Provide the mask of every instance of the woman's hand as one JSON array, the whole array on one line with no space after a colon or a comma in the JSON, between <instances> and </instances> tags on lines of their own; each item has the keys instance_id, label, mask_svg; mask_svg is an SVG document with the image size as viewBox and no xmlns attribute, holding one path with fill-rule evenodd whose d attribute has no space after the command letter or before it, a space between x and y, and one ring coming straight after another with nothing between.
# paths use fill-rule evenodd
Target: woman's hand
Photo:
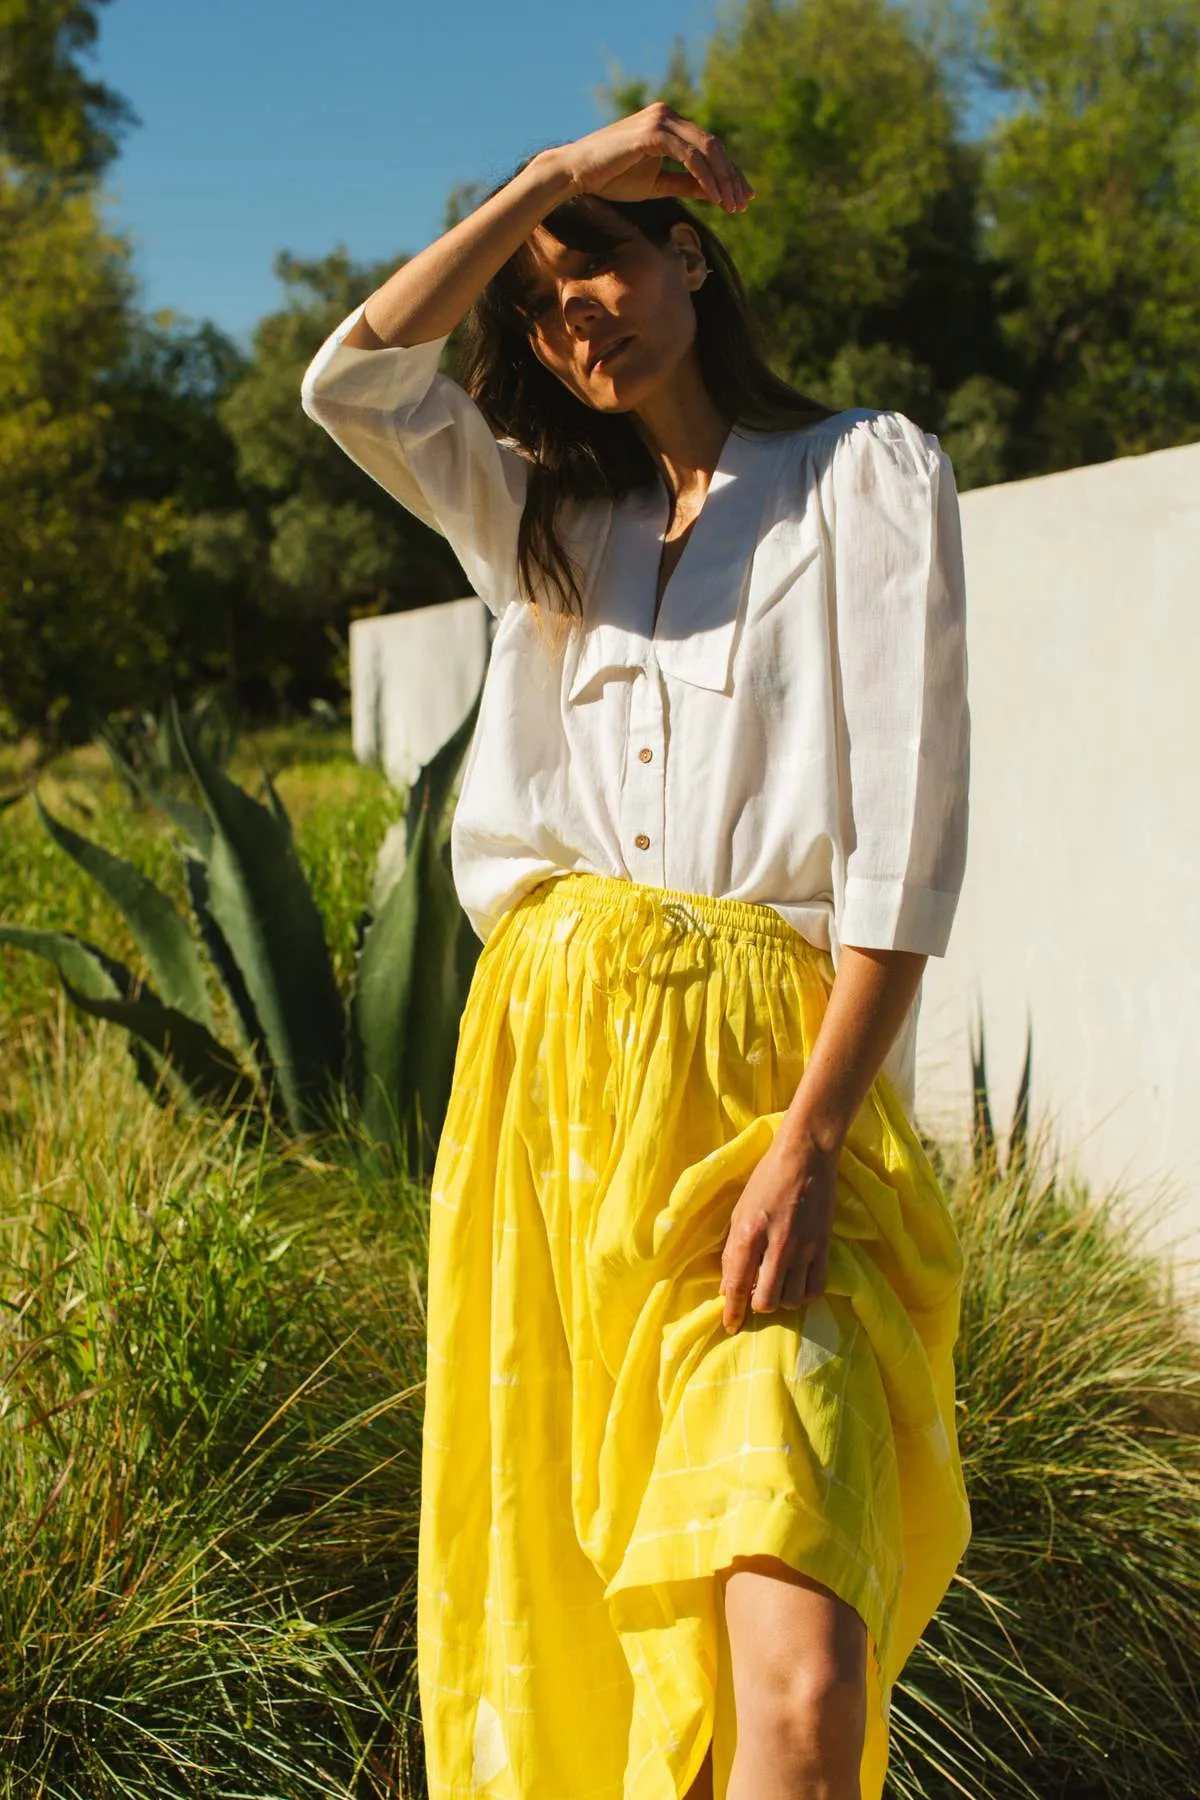
<instances>
[{"instance_id":1,"label":"woman's hand","mask_svg":"<svg viewBox=\"0 0 1200 1800\"><path fill-rule=\"evenodd\" d=\"M633 114L545 154L560 159L569 172L573 195L592 194L609 200L632 202L672 195L685 199L707 199L729 211L742 211L755 192L715 134L683 118L660 99ZM670 157L684 164L684 172L663 171L663 157Z\"/></svg>"},{"instance_id":2,"label":"woman's hand","mask_svg":"<svg viewBox=\"0 0 1200 1800\"><path fill-rule=\"evenodd\" d=\"M796 1307L820 1296L826 1282L836 1194L836 1174L840 1151L824 1150L813 1142L777 1134L752 1173L734 1209L722 1257L721 1293L725 1296L724 1327L729 1333L741 1328L748 1305L755 1312L773 1312L778 1306Z\"/></svg>"}]
</instances>

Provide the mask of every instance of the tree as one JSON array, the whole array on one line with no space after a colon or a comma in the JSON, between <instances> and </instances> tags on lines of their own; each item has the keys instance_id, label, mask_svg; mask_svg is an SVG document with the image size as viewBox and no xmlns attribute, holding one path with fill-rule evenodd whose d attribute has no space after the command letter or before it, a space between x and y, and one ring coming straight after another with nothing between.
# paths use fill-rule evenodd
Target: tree
<instances>
[{"instance_id":1,"label":"tree","mask_svg":"<svg viewBox=\"0 0 1200 1800\"><path fill-rule=\"evenodd\" d=\"M87 78L78 61L92 47L98 34L97 11L108 0L0 0L0 149L37 178L87 182L98 175L117 153L119 133L138 121L127 101L102 84Z\"/></svg>"},{"instance_id":2,"label":"tree","mask_svg":"<svg viewBox=\"0 0 1200 1800\"><path fill-rule=\"evenodd\" d=\"M981 0L975 15L978 72L1005 101L1005 112L991 134L982 187L985 243L1005 271L997 290L1003 333L1020 372L1016 472L1029 474L1200 439L1200 3L1196 0Z\"/></svg>"},{"instance_id":3,"label":"tree","mask_svg":"<svg viewBox=\"0 0 1200 1800\"><path fill-rule=\"evenodd\" d=\"M274 270L290 293L285 307L259 321L249 365L220 410L236 452L239 476L271 585L260 597L274 615L334 622L365 614L430 604L470 593L470 584L444 539L403 509L354 463L302 411L299 395L303 372L325 336L403 260L398 256L374 266L356 265L341 247L319 261L303 261L281 252Z\"/></svg>"},{"instance_id":4,"label":"tree","mask_svg":"<svg viewBox=\"0 0 1200 1800\"><path fill-rule=\"evenodd\" d=\"M940 58L907 11L879 0L747 0L710 40L698 78L690 74L681 42L675 45L665 79L652 90L645 81L615 81L607 92L614 118L658 95L719 134L755 184L758 200L743 216L727 217L705 208L705 217L728 244L744 277L771 361L781 374L835 406L866 404L902 408L927 428L943 432L963 486L996 476L1003 466L1007 394L1004 349L994 327L989 277L978 256L976 225L977 156L959 139L953 99Z\"/></svg>"},{"instance_id":5,"label":"tree","mask_svg":"<svg viewBox=\"0 0 1200 1800\"><path fill-rule=\"evenodd\" d=\"M115 413L104 376L124 356L131 333L134 288L127 243L102 221L96 177L116 152L117 132L134 119L124 100L84 74L77 59L95 40L97 0L0 0L0 732L36 727L65 738L85 731L87 703L110 706L135 697L165 657L161 561L178 537L178 515L170 495L109 489Z\"/></svg>"},{"instance_id":6,"label":"tree","mask_svg":"<svg viewBox=\"0 0 1200 1800\"><path fill-rule=\"evenodd\" d=\"M158 603L162 594L161 559L179 536L173 499L132 495L116 503L107 490L106 463L114 416L103 387L104 372L120 359L127 338L131 289L127 246L101 226L91 190L71 191L58 182L30 182L9 162L0 160L0 731L38 728L67 739L86 730L86 701L113 707L135 700L167 652Z\"/></svg>"}]
</instances>

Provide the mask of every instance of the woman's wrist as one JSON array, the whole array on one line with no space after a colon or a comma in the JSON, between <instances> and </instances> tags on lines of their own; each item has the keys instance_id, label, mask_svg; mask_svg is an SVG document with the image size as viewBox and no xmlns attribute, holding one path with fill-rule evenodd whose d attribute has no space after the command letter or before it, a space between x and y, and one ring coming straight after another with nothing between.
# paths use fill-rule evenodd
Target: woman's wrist
<instances>
[{"instance_id":1,"label":"woman's wrist","mask_svg":"<svg viewBox=\"0 0 1200 1800\"><path fill-rule=\"evenodd\" d=\"M927 958L922 954L845 945L822 1022L799 1083L779 1129L782 1153L795 1156L798 1165L817 1154L836 1159L891 1047L917 989Z\"/></svg>"},{"instance_id":2,"label":"woman's wrist","mask_svg":"<svg viewBox=\"0 0 1200 1800\"><path fill-rule=\"evenodd\" d=\"M535 154L518 177L518 181L528 178L535 187L541 186L545 191L547 211L566 200L577 197L582 191L581 185L572 168L569 157L570 145L553 145Z\"/></svg>"},{"instance_id":3,"label":"woman's wrist","mask_svg":"<svg viewBox=\"0 0 1200 1800\"><path fill-rule=\"evenodd\" d=\"M814 1156L836 1158L840 1153L849 1129L850 1122L816 1109L802 1091L801 1083L779 1126L777 1135L783 1154L793 1156L798 1163L809 1163Z\"/></svg>"}]
</instances>

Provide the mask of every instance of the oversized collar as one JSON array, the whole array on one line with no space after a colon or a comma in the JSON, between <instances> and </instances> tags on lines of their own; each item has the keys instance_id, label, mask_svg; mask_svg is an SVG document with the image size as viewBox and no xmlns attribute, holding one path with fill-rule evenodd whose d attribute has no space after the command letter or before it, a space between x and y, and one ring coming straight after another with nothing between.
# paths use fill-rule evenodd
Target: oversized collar
<instances>
[{"instance_id":1,"label":"oversized collar","mask_svg":"<svg viewBox=\"0 0 1200 1800\"><path fill-rule=\"evenodd\" d=\"M631 495L593 510L586 543L580 542L590 573L584 596L584 623L573 635L573 667L564 670L569 702L590 698L591 684L607 674L644 668L651 644L659 666L666 673L693 685L723 692L728 687L733 650L772 475L787 445L787 434L744 434L735 427L728 435L699 514L663 594L656 625L654 619L657 572L669 511L666 492Z\"/></svg>"}]
</instances>

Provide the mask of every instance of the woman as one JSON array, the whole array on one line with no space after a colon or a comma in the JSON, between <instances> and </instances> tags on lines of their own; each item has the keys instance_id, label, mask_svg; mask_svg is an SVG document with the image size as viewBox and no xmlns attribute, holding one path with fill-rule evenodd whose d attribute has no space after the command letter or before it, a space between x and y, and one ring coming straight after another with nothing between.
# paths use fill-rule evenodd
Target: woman
<instances>
[{"instance_id":1,"label":"woman","mask_svg":"<svg viewBox=\"0 0 1200 1800\"><path fill-rule=\"evenodd\" d=\"M774 377L755 348L735 268L686 200L744 211L754 192L717 138L659 102L570 144L544 150L366 298L319 349L303 380L302 405L377 482L447 539L498 624L451 835L455 886L483 944L461 1024L452 1093L432 1179L418 1604L418 1669L430 1796L472 1791L516 1800L879 1799L892 1684L947 1586L971 1531L955 1436L953 1367L962 1259L943 1195L910 1122L912 1033L926 956L944 954L965 861L968 746L961 548L952 468L935 441L898 412L829 412ZM468 363L461 386L438 370L448 334L468 314Z\"/></svg>"}]
</instances>

